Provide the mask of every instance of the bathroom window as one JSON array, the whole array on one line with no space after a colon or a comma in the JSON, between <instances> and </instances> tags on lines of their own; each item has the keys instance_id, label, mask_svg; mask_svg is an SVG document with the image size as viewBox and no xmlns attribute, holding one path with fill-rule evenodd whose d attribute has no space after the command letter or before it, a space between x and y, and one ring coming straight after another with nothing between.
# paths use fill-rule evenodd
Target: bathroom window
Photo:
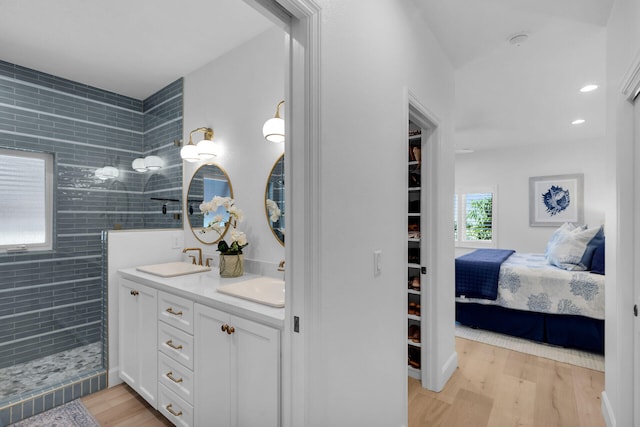
<instances>
[{"instance_id":1,"label":"bathroom window","mask_svg":"<svg viewBox=\"0 0 640 427\"><path fill-rule=\"evenodd\" d=\"M0 219L0 252L44 250L51 250L53 238L53 154L49 153L14 150L0 149Z\"/></svg>"}]
</instances>

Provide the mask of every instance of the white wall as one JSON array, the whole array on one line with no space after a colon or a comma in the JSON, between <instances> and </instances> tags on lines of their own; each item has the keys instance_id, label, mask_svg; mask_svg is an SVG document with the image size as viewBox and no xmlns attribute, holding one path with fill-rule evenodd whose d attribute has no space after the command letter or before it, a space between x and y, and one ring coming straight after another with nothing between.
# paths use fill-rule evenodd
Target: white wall
<instances>
[{"instance_id":1,"label":"white wall","mask_svg":"<svg viewBox=\"0 0 640 427\"><path fill-rule=\"evenodd\" d=\"M544 176L580 173L584 174L584 201L585 223L592 227L598 226L604 223L604 202L606 198L605 149L606 145L604 140L590 140L566 144L519 147L481 151L469 154L456 154L456 186L497 186L497 217L498 247L512 249L520 252L543 253L547 242L555 227L529 227L529 178L535 176Z\"/></svg>"},{"instance_id":2,"label":"white wall","mask_svg":"<svg viewBox=\"0 0 640 427\"><path fill-rule=\"evenodd\" d=\"M407 423L406 264L406 175L407 88L440 119L441 140L438 144L436 205L443 207L435 212L436 233L429 237L440 241L432 272L432 283L439 288L435 304L440 325L428 325L429 334L435 335L438 346L430 350L432 357L442 362L436 373L441 377L446 364L455 354L454 327L453 244L449 231L453 226L450 203L453 193L453 145L451 139L451 116L453 97L453 69L412 3L388 0L364 1L343 1L317 0L321 7L320 51L321 65L320 91L321 105L319 177L320 181L320 255L314 262L319 271L319 283L314 292L317 322L312 336L307 335L310 350L307 361L307 419L310 426L401 426ZM373 275L373 252L382 249L382 274Z\"/></svg>"},{"instance_id":3,"label":"white wall","mask_svg":"<svg viewBox=\"0 0 640 427\"><path fill-rule=\"evenodd\" d=\"M257 273L269 273L255 269L260 268L276 270L277 263L284 258L284 249L272 234L266 218L264 203L265 188L269 174L275 162L284 150L284 145L271 143L265 140L262 134L262 126L267 119L274 116L277 103L284 98L285 71L285 34L280 28L273 28L188 75L184 78L184 141L188 141L190 131L199 127L213 127L215 140L221 144L223 153L211 160L225 170L230 178L236 203L244 212L246 219L238 228L247 234L249 245L243 251L247 260L247 269ZM185 220L185 245L189 247L200 247L217 262L216 245L203 245L194 236ZM184 161L183 188L185 197L192 175L203 162L189 163ZM202 133L196 133L193 138L202 137ZM258 261L259 266L249 261Z\"/></svg>"},{"instance_id":4,"label":"white wall","mask_svg":"<svg viewBox=\"0 0 640 427\"><path fill-rule=\"evenodd\" d=\"M606 213L606 260L607 270L605 292L606 309L605 336L605 391L603 395L603 412L608 426L634 426L633 414L634 394L640 390L634 390L633 377L639 373L633 373L633 321L632 309L634 294L633 288L634 248L634 217L639 213L634 211L634 173L633 122L633 109L621 93L621 85L626 73L638 55L640 47L640 4L634 0L616 0L607 26L607 88L608 92L607 115L607 146L606 155L609 196Z\"/></svg>"}]
</instances>

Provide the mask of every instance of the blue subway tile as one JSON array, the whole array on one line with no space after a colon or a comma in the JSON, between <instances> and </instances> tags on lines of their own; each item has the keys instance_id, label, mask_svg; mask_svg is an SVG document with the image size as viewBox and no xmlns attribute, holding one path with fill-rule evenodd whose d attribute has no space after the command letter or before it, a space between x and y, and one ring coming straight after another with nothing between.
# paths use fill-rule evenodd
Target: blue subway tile
<instances>
[{"instance_id":1,"label":"blue subway tile","mask_svg":"<svg viewBox=\"0 0 640 427\"><path fill-rule=\"evenodd\" d=\"M0 411L0 426L8 426L11 422L11 408L9 407L10 408L5 408L1 410Z\"/></svg>"}]
</instances>

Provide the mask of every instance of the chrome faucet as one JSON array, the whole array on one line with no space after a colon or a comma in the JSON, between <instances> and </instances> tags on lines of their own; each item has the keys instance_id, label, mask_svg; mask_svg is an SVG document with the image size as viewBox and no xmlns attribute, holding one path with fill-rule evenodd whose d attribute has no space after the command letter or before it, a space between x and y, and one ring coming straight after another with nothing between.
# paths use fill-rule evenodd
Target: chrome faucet
<instances>
[{"instance_id":1,"label":"chrome faucet","mask_svg":"<svg viewBox=\"0 0 640 427\"><path fill-rule=\"evenodd\" d=\"M195 256L190 255L191 259L192 258L194 266L195 264L202 266L202 252L201 248L185 248L183 251L183 253L187 253L189 251L193 251L191 250L198 251L198 260L196 264L196 259Z\"/></svg>"}]
</instances>

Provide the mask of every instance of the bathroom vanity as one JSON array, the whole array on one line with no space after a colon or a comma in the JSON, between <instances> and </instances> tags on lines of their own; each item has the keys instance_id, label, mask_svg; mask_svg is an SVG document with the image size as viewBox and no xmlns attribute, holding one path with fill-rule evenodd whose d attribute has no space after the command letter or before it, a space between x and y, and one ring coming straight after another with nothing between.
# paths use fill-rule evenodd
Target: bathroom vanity
<instances>
[{"instance_id":1,"label":"bathroom vanity","mask_svg":"<svg viewBox=\"0 0 640 427\"><path fill-rule=\"evenodd\" d=\"M171 277L161 277L131 268L119 271L119 348L120 378L177 426L277 426L281 424L281 333L284 321L284 309L246 300L217 291L218 287L259 279L249 274L233 279L222 278L214 271Z\"/></svg>"}]
</instances>

